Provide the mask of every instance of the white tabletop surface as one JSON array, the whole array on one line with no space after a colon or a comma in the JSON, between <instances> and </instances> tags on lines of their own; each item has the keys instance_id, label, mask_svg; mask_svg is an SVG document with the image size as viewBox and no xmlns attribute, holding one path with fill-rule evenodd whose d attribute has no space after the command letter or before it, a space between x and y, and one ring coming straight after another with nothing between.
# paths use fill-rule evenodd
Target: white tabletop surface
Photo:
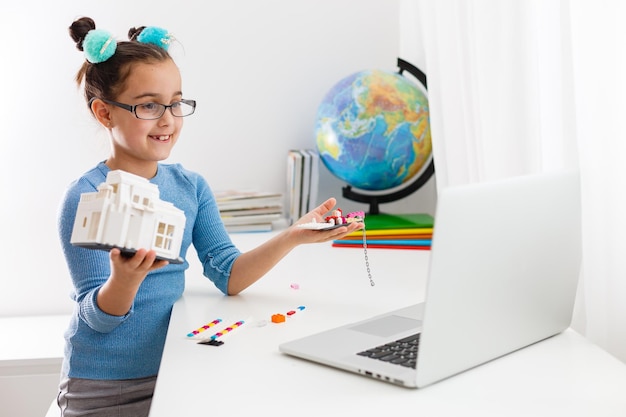
<instances>
[{"instance_id":1,"label":"white tabletop surface","mask_svg":"<svg viewBox=\"0 0 626 417\"><path fill-rule=\"evenodd\" d=\"M369 249L369 260L375 287L370 286L365 267L363 250L350 248L332 248L329 243L299 247L261 280L238 296L225 297L210 284L190 286L174 307L150 417L221 415L226 416L241 416L261 413L276 416L371 416L390 415L392 411L405 411L417 416L626 416L626 364L619 361L572 330L423 389L408 389L289 357L278 352L279 343L331 327L364 318L423 300L429 251ZM186 334L217 318L221 318L223 326L243 319L245 324L220 337L225 343L219 347L200 345L187 338ZM243 251L253 247L272 235L263 233L234 235L234 241ZM270 323L271 315L297 310L282 324ZM215 333L210 328L205 335Z\"/></svg>"},{"instance_id":2,"label":"white tabletop surface","mask_svg":"<svg viewBox=\"0 0 626 417\"><path fill-rule=\"evenodd\" d=\"M51 315L47 316L33 316L0 318L0 330L2 334L2 343L0 343L0 376L26 374L33 372L41 373L49 369L59 372L62 359L64 346L63 334L69 322L69 315Z\"/></svg>"}]
</instances>

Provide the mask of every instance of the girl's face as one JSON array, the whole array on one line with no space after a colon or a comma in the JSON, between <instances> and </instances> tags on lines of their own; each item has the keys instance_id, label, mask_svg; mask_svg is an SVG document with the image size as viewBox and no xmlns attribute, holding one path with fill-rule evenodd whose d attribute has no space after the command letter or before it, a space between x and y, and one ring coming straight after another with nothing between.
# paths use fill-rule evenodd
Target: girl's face
<instances>
[{"instance_id":1,"label":"girl's face","mask_svg":"<svg viewBox=\"0 0 626 417\"><path fill-rule=\"evenodd\" d=\"M110 113L110 126L108 126L112 143L112 151L111 156L106 163L111 169L121 169L148 178L153 177L156 173L158 162L168 158L179 136L183 123L183 118L173 116L169 107L159 119L151 120L144 120L136 118L135 114L129 111L107 103ZM157 103L167 105L182 99L181 80L179 69L172 60L156 63L146 63L134 64L131 68L131 72L126 81L126 89L114 100L122 103L132 105L147 103Z\"/></svg>"}]
</instances>

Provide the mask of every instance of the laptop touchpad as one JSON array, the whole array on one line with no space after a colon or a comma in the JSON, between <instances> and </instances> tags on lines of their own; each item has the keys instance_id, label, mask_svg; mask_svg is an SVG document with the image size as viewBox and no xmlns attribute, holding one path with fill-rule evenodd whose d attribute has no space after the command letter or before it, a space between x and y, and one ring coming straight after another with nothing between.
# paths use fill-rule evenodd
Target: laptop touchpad
<instances>
[{"instance_id":1,"label":"laptop touchpad","mask_svg":"<svg viewBox=\"0 0 626 417\"><path fill-rule=\"evenodd\" d=\"M353 330L381 337L387 337L409 330L418 328L422 323L422 321L405 317L392 315L350 327L351 330Z\"/></svg>"}]
</instances>

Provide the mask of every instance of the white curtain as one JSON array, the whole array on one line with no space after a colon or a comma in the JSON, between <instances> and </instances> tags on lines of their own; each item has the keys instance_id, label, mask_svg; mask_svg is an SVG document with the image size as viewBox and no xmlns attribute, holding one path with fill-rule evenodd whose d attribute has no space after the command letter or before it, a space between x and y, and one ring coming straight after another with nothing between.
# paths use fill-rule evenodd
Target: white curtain
<instances>
[{"instance_id":1,"label":"white curtain","mask_svg":"<svg viewBox=\"0 0 626 417\"><path fill-rule=\"evenodd\" d=\"M626 2L618 0L401 0L401 54L413 55L427 73L437 188L504 177L576 167L581 170L583 201L583 265L573 327L615 356L626 362L626 160L626 24Z\"/></svg>"}]
</instances>

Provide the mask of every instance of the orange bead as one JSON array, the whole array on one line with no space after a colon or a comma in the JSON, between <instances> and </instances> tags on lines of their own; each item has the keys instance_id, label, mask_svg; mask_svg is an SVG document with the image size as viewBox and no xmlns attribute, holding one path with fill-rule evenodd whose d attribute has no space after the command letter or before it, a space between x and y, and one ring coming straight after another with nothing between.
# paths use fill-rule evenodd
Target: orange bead
<instances>
[{"instance_id":1,"label":"orange bead","mask_svg":"<svg viewBox=\"0 0 626 417\"><path fill-rule=\"evenodd\" d=\"M285 322L285 316L281 314L274 314L273 316L272 314L271 321L274 323L278 323Z\"/></svg>"}]
</instances>

